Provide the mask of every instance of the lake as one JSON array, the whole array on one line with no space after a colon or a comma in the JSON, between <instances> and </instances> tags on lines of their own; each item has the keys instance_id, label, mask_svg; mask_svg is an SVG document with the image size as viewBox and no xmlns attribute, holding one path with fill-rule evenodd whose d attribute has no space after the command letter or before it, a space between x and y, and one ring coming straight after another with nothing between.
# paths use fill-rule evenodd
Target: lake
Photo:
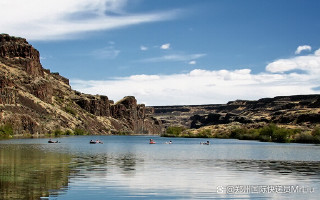
<instances>
[{"instance_id":1,"label":"lake","mask_svg":"<svg viewBox=\"0 0 320 200\"><path fill-rule=\"evenodd\" d=\"M54 144L48 144L48 139L17 139L0 141L0 199L47 199L51 200L80 199L222 199L318 199L320 194L320 146L308 144L292 144L270 143L229 139L172 138L164 138L156 136L76 136L53 139L61 142ZM89 144L90 139L103 141L103 144ZM208 139L211 145L200 145L200 141L205 143ZM150 137L155 140L157 144L149 144ZM172 144L165 144L171 139Z\"/></svg>"}]
</instances>

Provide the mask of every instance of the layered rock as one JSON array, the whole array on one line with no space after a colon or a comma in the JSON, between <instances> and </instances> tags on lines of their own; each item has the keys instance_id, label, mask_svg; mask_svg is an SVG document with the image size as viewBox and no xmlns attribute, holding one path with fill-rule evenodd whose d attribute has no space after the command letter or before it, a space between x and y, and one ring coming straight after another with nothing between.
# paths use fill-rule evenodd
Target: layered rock
<instances>
[{"instance_id":1,"label":"layered rock","mask_svg":"<svg viewBox=\"0 0 320 200\"><path fill-rule=\"evenodd\" d=\"M98 116L105 116L109 117L110 115L110 105L114 102L109 100L107 96L103 96L95 95L97 96L89 95L81 95L79 99L74 99L77 104L83 109L92 114Z\"/></svg>"},{"instance_id":2,"label":"layered rock","mask_svg":"<svg viewBox=\"0 0 320 200\"><path fill-rule=\"evenodd\" d=\"M4 124L12 124L15 134L45 134L57 130L68 130L81 129L92 134L115 134L119 133L152 134L158 134L161 130L161 124L158 120L151 117L150 109L146 109L144 105L139 105L134 97L126 97L115 104L107 96L82 94L82 93L72 90L69 84L69 80L58 73L51 73L49 69L44 69L41 64L39 52L35 49L23 38L12 37L6 34L0 34L0 126Z\"/></svg>"},{"instance_id":3,"label":"layered rock","mask_svg":"<svg viewBox=\"0 0 320 200\"><path fill-rule=\"evenodd\" d=\"M162 123L156 119L151 117L153 113L152 111L148 110L149 114L146 114L146 108L144 104L137 104L136 98L132 96L128 96L126 97L115 104L111 106L111 116L122 121L125 121L128 126L129 130L134 130L134 132L146 133L149 131L157 133L161 133L162 130L160 124Z\"/></svg>"},{"instance_id":4,"label":"layered rock","mask_svg":"<svg viewBox=\"0 0 320 200\"><path fill-rule=\"evenodd\" d=\"M273 98L265 98L255 101L239 100L228 102L227 104L184 106L159 106L155 107L155 116L162 121L165 126L184 126L188 128L198 128L210 125L232 124L233 123L253 125L271 123L291 125L297 125L305 127L313 127L320 124L320 97L319 93L314 95L305 95L285 96L281 96Z\"/></svg>"},{"instance_id":5,"label":"layered rock","mask_svg":"<svg viewBox=\"0 0 320 200\"><path fill-rule=\"evenodd\" d=\"M40 63L40 59L39 52L30 45L25 39L17 37L12 37L6 34L1 34L0 37L0 59L3 63L8 64L14 64L14 65L22 67L29 75L36 76L43 76L43 69Z\"/></svg>"}]
</instances>

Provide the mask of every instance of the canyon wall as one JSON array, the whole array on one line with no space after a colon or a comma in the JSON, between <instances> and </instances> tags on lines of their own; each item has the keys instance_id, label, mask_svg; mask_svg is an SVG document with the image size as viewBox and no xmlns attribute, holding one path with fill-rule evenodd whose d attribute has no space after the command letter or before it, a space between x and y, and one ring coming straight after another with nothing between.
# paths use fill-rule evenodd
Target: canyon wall
<instances>
[{"instance_id":1,"label":"canyon wall","mask_svg":"<svg viewBox=\"0 0 320 200\"><path fill-rule=\"evenodd\" d=\"M57 130L65 131L68 130L81 130L91 134L159 134L162 130L162 126L160 121L152 117L153 113L153 108L147 108L142 104L137 104L135 97L129 96L115 103L106 96L100 95L92 95L86 94L73 90L69 84L69 80L58 73L51 73L49 69L44 69L40 62L40 55L38 51L23 38L13 37L6 34L0 34L0 125L10 124L15 135L31 134L32 135L39 135L51 133Z\"/></svg>"}]
</instances>

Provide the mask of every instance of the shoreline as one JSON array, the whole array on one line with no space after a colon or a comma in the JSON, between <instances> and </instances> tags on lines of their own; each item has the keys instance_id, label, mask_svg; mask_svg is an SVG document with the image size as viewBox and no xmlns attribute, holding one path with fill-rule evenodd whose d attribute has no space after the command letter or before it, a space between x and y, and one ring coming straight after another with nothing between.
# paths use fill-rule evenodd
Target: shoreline
<instances>
[{"instance_id":1,"label":"shoreline","mask_svg":"<svg viewBox=\"0 0 320 200\"><path fill-rule=\"evenodd\" d=\"M187 129L183 127L169 127L166 133L159 135L162 137L171 137L194 138L214 138L229 139L250 140L254 140L262 142L290 143L320 144L320 127L317 126L310 130L305 130L297 128L289 128L273 124L267 124L262 127L256 128L248 128L244 126L222 126L224 127L210 126L204 127L197 129Z\"/></svg>"}]
</instances>

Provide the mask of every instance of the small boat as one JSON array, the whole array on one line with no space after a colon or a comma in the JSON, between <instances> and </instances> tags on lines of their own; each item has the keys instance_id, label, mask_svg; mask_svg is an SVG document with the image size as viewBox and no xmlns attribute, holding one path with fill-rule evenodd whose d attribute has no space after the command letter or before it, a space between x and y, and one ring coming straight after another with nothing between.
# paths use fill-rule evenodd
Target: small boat
<instances>
[{"instance_id":1,"label":"small boat","mask_svg":"<svg viewBox=\"0 0 320 200\"><path fill-rule=\"evenodd\" d=\"M205 145L209 145L211 143L208 141L206 142L200 142L200 144Z\"/></svg>"},{"instance_id":2,"label":"small boat","mask_svg":"<svg viewBox=\"0 0 320 200\"><path fill-rule=\"evenodd\" d=\"M50 143L60 143L57 141L52 141L51 139L47 142Z\"/></svg>"},{"instance_id":3,"label":"small boat","mask_svg":"<svg viewBox=\"0 0 320 200\"><path fill-rule=\"evenodd\" d=\"M152 139L150 139L149 144L156 144L156 142Z\"/></svg>"},{"instance_id":4,"label":"small boat","mask_svg":"<svg viewBox=\"0 0 320 200\"><path fill-rule=\"evenodd\" d=\"M94 141L95 140L92 140L88 143L93 144L103 144L103 142L98 140Z\"/></svg>"}]
</instances>

